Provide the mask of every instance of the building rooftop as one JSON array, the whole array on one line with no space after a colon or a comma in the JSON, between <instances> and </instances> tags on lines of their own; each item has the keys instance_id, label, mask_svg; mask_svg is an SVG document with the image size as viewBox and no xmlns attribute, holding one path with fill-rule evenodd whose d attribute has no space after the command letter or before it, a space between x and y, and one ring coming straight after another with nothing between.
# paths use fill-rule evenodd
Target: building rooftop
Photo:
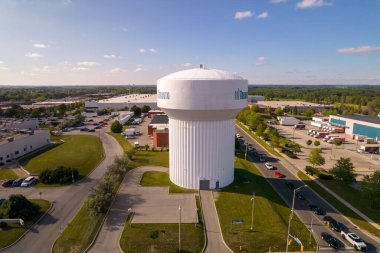
<instances>
[{"instance_id":1,"label":"building rooftop","mask_svg":"<svg viewBox=\"0 0 380 253\"><path fill-rule=\"evenodd\" d=\"M333 115L338 117L350 119L360 121L367 122L371 123L378 124L380 125L380 117L364 115L358 115L356 114L352 115Z\"/></svg>"},{"instance_id":2,"label":"building rooftop","mask_svg":"<svg viewBox=\"0 0 380 253\"><path fill-rule=\"evenodd\" d=\"M260 105L271 107L308 107L306 106L315 107L326 106L326 105L314 103L307 102L301 101L258 101L257 103Z\"/></svg>"},{"instance_id":3,"label":"building rooftop","mask_svg":"<svg viewBox=\"0 0 380 253\"><path fill-rule=\"evenodd\" d=\"M155 115L152 119L151 123L149 124L167 124L169 123L169 119L167 115Z\"/></svg>"},{"instance_id":4,"label":"building rooftop","mask_svg":"<svg viewBox=\"0 0 380 253\"><path fill-rule=\"evenodd\" d=\"M132 102L141 103L157 103L157 95L155 94L132 94L128 95L125 95L111 98L107 99L99 100L98 103L134 103Z\"/></svg>"},{"instance_id":5,"label":"building rooftop","mask_svg":"<svg viewBox=\"0 0 380 253\"><path fill-rule=\"evenodd\" d=\"M161 80L167 79L170 80L242 80L244 79L236 74L221 70L204 68L202 65L200 68L197 68L179 71L168 75L160 79Z\"/></svg>"},{"instance_id":6,"label":"building rooftop","mask_svg":"<svg viewBox=\"0 0 380 253\"><path fill-rule=\"evenodd\" d=\"M25 138L29 136L28 130L24 130L16 132L12 131L0 132L0 145L3 145L9 143L8 138L13 138L13 142L14 141ZM34 130L33 133L36 134L40 133L48 130Z\"/></svg>"}]
</instances>

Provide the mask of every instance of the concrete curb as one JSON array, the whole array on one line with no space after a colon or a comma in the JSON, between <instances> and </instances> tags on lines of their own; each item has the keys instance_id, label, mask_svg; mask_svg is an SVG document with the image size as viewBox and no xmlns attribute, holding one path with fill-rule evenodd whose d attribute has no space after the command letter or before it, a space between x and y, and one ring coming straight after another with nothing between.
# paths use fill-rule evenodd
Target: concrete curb
<instances>
[{"instance_id":1,"label":"concrete curb","mask_svg":"<svg viewBox=\"0 0 380 253\"><path fill-rule=\"evenodd\" d=\"M50 206L49 208L37 221L27 230L15 241L11 244L0 249L0 252L2 252L7 249L13 246L19 242L35 225L36 224L50 212L53 206L53 203L55 202L50 202Z\"/></svg>"}]
</instances>

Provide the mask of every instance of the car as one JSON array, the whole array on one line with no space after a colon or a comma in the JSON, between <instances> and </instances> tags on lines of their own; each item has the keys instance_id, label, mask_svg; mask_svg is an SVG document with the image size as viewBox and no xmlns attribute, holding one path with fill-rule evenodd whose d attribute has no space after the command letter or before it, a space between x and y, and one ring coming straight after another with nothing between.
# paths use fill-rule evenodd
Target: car
<instances>
[{"instance_id":1,"label":"car","mask_svg":"<svg viewBox=\"0 0 380 253\"><path fill-rule=\"evenodd\" d=\"M274 173L275 177L278 178L285 178L286 176L282 174L277 170L275 170Z\"/></svg>"},{"instance_id":2,"label":"car","mask_svg":"<svg viewBox=\"0 0 380 253\"><path fill-rule=\"evenodd\" d=\"M367 251L367 246L366 244L360 237L353 233L351 233L348 231L346 231L342 230L341 233L342 238L346 240L351 244L354 246L355 250L362 251Z\"/></svg>"},{"instance_id":3,"label":"car","mask_svg":"<svg viewBox=\"0 0 380 253\"><path fill-rule=\"evenodd\" d=\"M297 192L296 191L295 196L300 200L305 200L305 198L301 193Z\"/></svg>"},{"instance_id":4,"label":"car","mask_svg":"<svg viewBox=\"0 0 380 253\"><path fill-rule=\"evenodd\" d=\"M242 136L241 135L237 133L236 136L236 138L241 138Z\"/></svg>"},{"instance_id":5,"label":"car","mask_svg":"<svg viewBox=\"0 0 380 253\"><path fill-rule=\"evenodd\" d=\"M93 128L95 129L101 129L103 127L100 125L95 127Z\"/></svg>"},{"instance_id":6,"label":"car","mask_svg":"<svg viewBox=\"0 0 380 253\"><path fill-rule=\"evenodd\" d=\"M3 182L2 185L4 187L11 187L14 180L7 180Z\"/></svg>"},{"instance_id":7,"label":"car","mask_svg":"<svg viewBox=\"0 0 380 253\"><path fill-rule=\"evenodd\" d=\"M325 215L326 213L325 211L318 206L316 205L310 204L309 206L310 210L314 212L315 214L320 215Z\"/></svg>"},{"instance_id":8,"label":"car","mask_svg":"<svg viewBox=\"0 0 380 253\"><path fill-rule=\"evenodd\" d=\"M89 129L88 132L95 132L95 129Z\"/></svg>"},{"instance_id":9,"label":"car","mask_svg":"<svg viewBox=\"0 0 380 253\"><path fill-rule=\"evenodd\" d=\"M259 159L260 162L266 162L266 160L264 156L260 156Z\"/></svg>"},{"instance_id":10,"label":"car","mask_svg":"<svg viewBox=\"0 0 380 253\"><path fill-rule=\"evenodd\" d=\"M21 183L21 187L29 187L33 185L36 181L35 177L31 176L29 177L28 177Z\"/></svg>"},{"instance_id":11,"label":"car","mask_svg":"<svg viewBox=\"0 0 380 253\"><path fill-rule=\"evenodd\" d=\"M338 240L334 237L328 233L324 232L322 232L321 235L322 239L327 242L329 246L335 249L339 249L341 245L339 241L340 240Z\"/></svg>"},{"instance_id":12,"label":"car","mask_svg":"<svg viewBox=\"0 0 380 253\"><path fill-rule=\"evenodd\" d=\"M290 189L291 190L295 189L294 188L294 184L290 182L286 181L285 182L286 187Z\"/></svg>"},{"instance_id":13,"label":"car","mask_svg":"<svg viewBox=\"0 0 380 253\"><path fill-rule=\"evenodd\" d=\"M271 163L267 162L266 161L265 166L266 168L270 170L273 169L273 165Z\"/></svg>"},{"instance_id":14,"label":"car","mask_svg":"<svg viewBox=\"0 0 380 253\"><path fill-rule=\"evenodd\" d=\"M26 178L19 178L13 181L15 182L12 183L12 187L16 187L20 186L25 179Z\"/></svg>"},{"instance_id":15,"label":"car","mask_svg":"<svg viewBox=\"0 0 380 253\"><path fill-rule=\"evenodd\" d=\"M336 232L341 232L341 224L331 217L329 216L325 216L323 219L324 222L333 230L338 231Z\"/></svg>"},{"instance_id":16,"label":"car","mask_svg":"<svg viewBox=\"0 0 380 253\"><path fill-rule=\"evenodd\" d=\"M88 128L81 128L80 131L87 132L91 129Z\"/></svg>"}]
</instances>

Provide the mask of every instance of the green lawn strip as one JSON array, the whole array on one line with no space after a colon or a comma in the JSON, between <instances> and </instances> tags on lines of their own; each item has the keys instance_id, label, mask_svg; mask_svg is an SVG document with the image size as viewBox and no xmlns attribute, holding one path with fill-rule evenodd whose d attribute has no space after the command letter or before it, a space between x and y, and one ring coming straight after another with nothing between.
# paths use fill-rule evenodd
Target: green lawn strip
<instances>
[{"instance_id":1,"label":"green lawn strip","mask_svg":"<svg viewBox=\"0 0 380 253\"><path fill-rule=\"evenodd\" d=\"M341 202L332 195L326 191L320 186L305 174L303 172L299 171L297 174L298 176L301 180L315 191L323 198L339 211L341 213L346 217L350 219L354 224L361 228L366 230L372 234L378 237L380 237L380 231L378 230L366 221L364 220L357 214ZM354 194L358 199L359 194ZM351 194L353 190L354 189L350 189Z\"/></svg>"},{"instance_id":2,"label":"green lawn strip","mask_svg":"<svg viewBox=\"0 0 380 253\"><path fill-rule=\"evenodd\" d=\"M14 170L8 169L0 168L0 180L7 180L5 179L13 180L18 178L17 174L13 171Z\"/></svg>"},{"instance_id":3,"label":"green lawn strip","mask_svg":"<svg viewBox=\"0 0 380 253\"><path fill-rule=\"evenodd\" d=\"M180 187L171 182L169 178L169 174L165 172L151 171L149 171L144 173L140 182L140 185L145 186L169 186L169 193L196 193L197 191L192 189L188 189Z\"/></svg>"},{"instance_id":4,"label":"green lawn strip","mask_svg":"<svg viewBox=\"0 0 380 253\"><path fill-rule=\"evenodd\" d=\"M39 213L33 220L26 222L25 223L23 227L17 224L8 224L8 228L5 230L0 230L0 249L5 247L13 243L21 237L29 228L33 226L33 225L50 207L50 202L46 200L32 199L29 200L40 207Z\"/></svg>"},{"instance_id":5,"label":"green lawn strip","mask_svg":"<svg viewBox=\"0 0 380 253\"><path fill-rule=\"evenodd\" d=\"M129 227L129 223L126 223L120 241L120 245L123 251L127 253L154 252L177 252L179 244L179 224L133 224ZM204 244L204 238L203 227L199 225L189 224L181 224L181 246L182 252L201 252ZM155 239L150 238L153 231L158 231L158 237Z\"/></svg>"},{"instance_id":6,"label":"green lawn strip","mask_svg":"<svg viewBox=\"0 0 380 253\"><path fill-rule=\"evenodd\" d=\"M47 151L43 151L21 160L21 165L30 172L38 174L47 169L54 169L61 166L77 168L81 178L87 175L104 159L104 150L101 141L98 137L89 135L66 135L60 137L65 142L52 148Z\"/></svg>"},{"instance_id":7,"label":"green lawn strip","mask_svg":"<svg viewBox=\"0 0 380 253\"><path fill-rule=\"evenodd\" d=\"M133 148L131 144L126 140L124 136L119 133L107 132L107 134L108 134L115 138L115 139L121 146L124 152L124 153L128 150L132 148Z\"/></svg>"},{"instance_id":8,"label":"green lawn strip","mask_svg":"<svg viewBox=\"0 0 380 253\"><path fill-rule=\"evenodd\" d=\"M266 252L270 247L272 251L285 251L288 220L290 209L251 162L236 158L235 171L235 179L234 183L217 193L216 205L223 234L224 239L231 249L236 252L240 251L240 245L245 252ZM294 214L291 226L291 234L299 238L303 243L306 251L316 251L316 245L314 237L309 245L309 232L303 223ZM252 203L250 199L254 191L256 195L255 200L254 221L253 232L250 232ZM241 225L231 225L231 220L242 220L245 222ZM294 243L290 247L289 251L299 251L300 247ZM249 183L243 183L242 179L245 175L249 180Z\"/></svg>"},{"instance_id":9,"label":"green lawn strip","mask_svg":"<svg viewBox=\"0 0 380 253\"><path fill-rule=\"evenodd\" d=\"M263 146L268 152L275 156L280 157L282 156L269 145L263 140L258 136L250 131L240 122L236 120L236 124L248 134L257 142Z\"/></svg>"},{"instance_id":10,"label":"green lawn strip","mask_svg":"<svg viewBox=\"0 0 380 253\"><path fill-rule=\"evenodd\" d=\"M105 217L105 214L100 215L96 216L91 215L87 204L84 204L71 222L67 226L55 242L53 248L52 253L76 253L83 252L90 244L94 238L103 221Z\"/></svg>"}]
</instances>

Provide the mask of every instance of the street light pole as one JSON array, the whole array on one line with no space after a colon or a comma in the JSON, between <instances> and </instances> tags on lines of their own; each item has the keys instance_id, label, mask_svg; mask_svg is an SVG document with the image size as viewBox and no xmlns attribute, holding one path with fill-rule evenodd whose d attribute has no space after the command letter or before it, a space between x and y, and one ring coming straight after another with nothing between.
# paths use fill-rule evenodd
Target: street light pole
<instances>
[{"instance_id":1,"label":"street light pole","mask_svg":"<svg viewBox=\"0 0 380 253\"><path fill-rule=\"evenodd\" d=\"M254 209L254 205L255 193L254 191L251 199L252 203L252 208L251 223L251 227L250 229L252 232L253 228L253 219Z\"/></svg>"},{"instance_id":2,"label":"street light pole","mask_svg":"<svg viewBox=\"0 0 380 253\"><path fill-rule=\"evenodd\" d=\"M299 187L295 189L294 189L293 193L293 197L292 202L291 212L289 216L288 225L287 237L286 246L286 253L288 253L288 249L289 245L288 246L290 231L290 225L293 215L294 210L295 194L296 191L304 187L307 187L307 185L303 185Z\"/></svg>"},{"instance_id":3,"label":"street light pole","mask_svg":"<svg viewBox=\"0 0 380 253\"><path fill-rule=\"evenodd\" d=\"M312 232L313 218L314 218L313 215L311 221L310 226L309 241L309 246L311 243L311 236Z\"/></svg>"},{"instance_id":4,"label":"street light pole","mask_svg":"<svg viewBox=\"0 0 380 253\"><path fill-rule=\"evenodd\" d=\"M248 148L248 144L246 141L246 145L245 156L245 160L247 160L247 154Z\"/></svg>"},{"instance_id":5,"label":"street light pole","mask_svg":"<svg viewBox=\"0 0 380 253\"><path fill-rule=\"evenodd\" d=\"M181 206L179 206L179 252L181 252Z\"/></svg>"}]
</instances>

